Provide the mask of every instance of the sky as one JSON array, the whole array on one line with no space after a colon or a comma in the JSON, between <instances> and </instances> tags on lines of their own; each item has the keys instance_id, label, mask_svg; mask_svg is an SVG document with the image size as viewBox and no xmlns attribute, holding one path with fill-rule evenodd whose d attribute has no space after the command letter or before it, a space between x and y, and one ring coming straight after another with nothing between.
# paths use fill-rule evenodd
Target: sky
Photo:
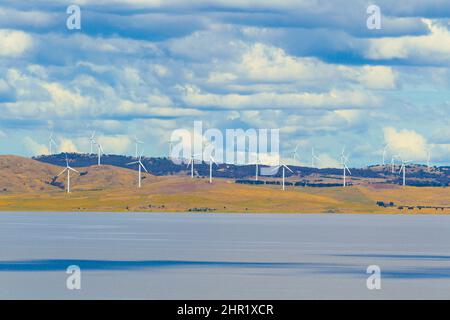
<instances>
[{"instance_id":1,"label":"sky","mask_svg":"<svg viewBox=\"0 0 450 320\"><path fill-rule=\"evenodd\" d=\"M30 156L49 153L48 139L51 131L56 143L53 151L70 152L89 152L89 135L94 130L106 153L134 154L134 135L143 141L143 153L149 156L167 156L169 135L176 129L192 129L194 121L203 121L203 128L234 129L266 128L280 130L280 152L287 159L297 145L301 164L310 164L312 146L319 166L337 166L344 145L351 167L380 163L384 146L388 158L395 154L418 163L425 163L430 149L432 165L450 165L450 2L446 0L423 1L297 0L200 0L196 1L124 0L21 1L1 0L0 5L0 153ZM67 6L77 4L81 11L81 29L67 29ZM372 4L378 5L381 15L381 29L367 28L368 6Z\"/></svg>"}]
</instances>

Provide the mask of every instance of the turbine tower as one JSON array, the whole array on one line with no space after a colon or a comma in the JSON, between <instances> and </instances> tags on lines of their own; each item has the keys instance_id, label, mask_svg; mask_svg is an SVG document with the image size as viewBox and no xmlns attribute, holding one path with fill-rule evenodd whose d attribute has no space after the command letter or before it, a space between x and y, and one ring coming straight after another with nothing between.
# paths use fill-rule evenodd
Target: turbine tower
<instances>
[{"instance_id":1,"label":"turbine tower","mask_svg":"<svg viewBox=\"0 0 450 320\"><path fill-rule=\"evenodd\" d=\"M134 136L135 148L135 158L138 158L138 145L141 144L145 143L139 140L138 139L136 135Z\"/></svg>"},{"instance_id":2,"label":"turbine tower","mask_svg":"<svg viewBox=\"0 0 450 320\"><path fill-rule=\"evenodd\" d=\"M97 143L97 150L98 162L98 166L102 165L101 164L101 155L105 153L104 152L101 144L99 143Z\"/></svg>"},{"instance_id":3,"label":"turbine tower","mask_svg":"<svg viewBox=\"0 0 450 320\"><path fill-rule=\"evenodd\" d=\"M218 164L217 164L212 156L213 155L210 155L209 166L209 182L211 185L212 181L212 168L214 162L218 168Z\"/></svg>"},{"instance_id":4,"label":"turbine tower","mask_svg":"<svg viewBox=\"0 0 450 320\"><path fill-rule=\"evenodd\" d=\"M314 151L314 147L312 147L311 150L311 167L314 168L315 166L315 160L321 160L315 155Z\"/></svg>"},{"instance_id":5,"label":"turbine tower","mask_svg":"<svg viewBox=\"0 0 450 320\"><path fill-rule=\"evenodd\" d=\"M195 156L199 156L197 155L191 154L189 161L187 165L187 167L192 167L190 168L191 174L191 178L194 178L194 168Z\"/></svg>"},{"instance_id":6,"label":"turbine tower","mask_svg":"<svg viewBox=\"0 0 450 320\"><path fill-rule=\"evenodd\" d=\"M208 141L202 141L201 159L201 160L203 164L204 158L204 151L207 146L211 145L212 144Z\"/></svg>"},{"instance_id":7,"label":"turbine tower","mask_svg":"<svg viewBox=\"0 0 450 320\"><path fill-rule=\"evenodd\" d=\"M395 173L395 156L392 156L391 159L391 173Z\"/></svg>"},{"instance_id":8,"label":"turbine tower","mask_svg":"<svg viewBox=\"0 0 450 320\"><path fill-rule=\"evenodd\" d=\"M94 131L93 131L89 139L90 143L90 154L93 154L93 145L96 144L95 137L96 132Z\"/></svg>"},{"instance_id":9,"label":"turbine tower","mask_svg":"<svg viewBox=\"0 0 450 320\"><path fill-rule=\"evenodd\" d=\"M169 145L168 159L171 159L172 155L173 145L172 140L170 140L168 141Z\"/></svg>"},{"instance_id":10,"label":"turbine tower","mask_svg":"<svg viewBox=\"0 0 450 320\"><path fill-rule=\"evenodd\" d=\"M385 144L384 148L383 146L382 159L382 165L385 166L385 159L388 147L389 147L389 144Z\"/></svg>"},{"instance_id":11,"label":"turbine tower","mask_svg":"<svg viewBox=\"0 0 450 320\"><path fill-rule=\"evenodd\" d=\"M347 165L348 159L348 158L345 154L345 146L342 150L341 155L341 162L343 169L343 187L347 186L346 185L346 175L347 171L351 176L351 172Z\"/></svg>"},{"instance_id":12,"label":"turbine tower","mask_svg":"<svg viewBox=\"0 0 450 320\"><path fill-rule=\"evenodd\" d=\"M280 166L282 169L282 190L285 190L285 169L289 170L292 174L293 172L287 165L283 164Z\"/></svg>"},{"instance_id":13,"label":"turbine tower","mask_svg":"<svg viewBox=\"0 0 450 320\"><path fill-rule=\"evenodd\" d=\"M59 176L65 172L67 172L67 190L66 188L67 193L70 193L70 171L75 171L73 172L79 173L78 171L74 169L69 166L68 161L67 154L66 156L66 168L57 175L58 176Z\"/></svg>"},{"instance_id":14,"label":"turbine tower","mask_svg":"<svg viewBox=\"0 0 450 320\"><path fill-rule=\"evenodd\" d=\"M402 178L403 180L402 185L405 186L406 186L406 164L410 162L411 162L411 160L405 161L404 160L400 158L402 163L401 168L400 166L399 174L402 173Z\"/></svg>"},{"instance_id":15,"label":"turbine tower","mask_svg":"<svg viewBox=\"0 0 450 320\"><path fill-rule=\"evenodd\" d=\"M255 181L258 181L259 177L259 166L261 163L259 159L259 152L257 149L256 154L256 158L254 163L255 165ZM251 161L253 160L251 156L250 157L251 153L247 144L245 147L245 151L244 158L247 157L248 157L248 164L251 165L252 165Z\"/></svg>"},{"instance_id":16,"label":"turbine tower","mask_svg":"<svg viewBox=\"0 0 450 320\"><path fill-rule=\"evenodd\" d=\"M54 139L53 138L53 132L51 132L49 136L49 153L50 155L54 154L52 152L52 146L53 144L56 148L57 145Z\"/></svg>"},{"instance_id":17,"label":"turbine tower","mask_svg":"<svg viewBox=\"0 0 450 320\"><path fill-rule=\"evenodd\" d=\"M431 158L431 148L430 146L427 150L427 171L430 172L431 170L430 162Z\"/></svg>"},{"instance_id":18,"label":"turbine tower","mask_svg":"<svg viewBox=\"0 0 450 320\"><path fill-rule=\"evenodd\" d=\"M127 163L127 165L138 164L138 188L141 188L141 168L145 170L148 173L147 169L146 169L141 160L142 158L142 154L141 154L138 159L137 161L132 161L134 162Z\"/></svg>"},{"instance_id":19,"label":"turbine tower","mask_svg":"<svg viewBox=\"0 0 450 320\"><path fill-rule=\"evenodd\" d=\"M257 155L255 163L255 181L258 181L259 169L259 165L261 164L259 160L259 156L257 152Z\"/></svg>"},{"instance_id":20,"label":"turbine tower","mask_svg":"<svg viewBox=\"0 0 450 320\"><path fill-rule=\"evenodd\" d=\"M299 145L300 144L297 144L293 152L292 153L292 157L294 161L296 160L300 162L300 158L297 151L298 151Z\"/></svg>"}]
</instances>

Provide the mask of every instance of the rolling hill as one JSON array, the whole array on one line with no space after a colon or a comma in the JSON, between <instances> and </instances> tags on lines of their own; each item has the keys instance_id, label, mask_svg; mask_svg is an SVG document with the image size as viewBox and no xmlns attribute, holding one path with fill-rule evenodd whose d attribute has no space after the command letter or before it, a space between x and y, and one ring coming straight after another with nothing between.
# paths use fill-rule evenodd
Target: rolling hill
<instances>
[{"instance_id":1,"label":"rolling hill","mask_svg":"<svg viewBox=\"0 0 450 320\"><path fill-rule=\"evenodd\" d=\"M301 186L332 187L342 183L342 168L315 168L300 166L290 166L293 172L286 171L286 176L290 184ZM393 173L389 165L375 165L363 168L351 168L352 174L348 176L349 183L355 185L386 184L400 185L402 179L399 171L401 165L397 164ZM450 186L450 167L434 167L428 168L424 165L410 164L406 168L408 185L426 187ZM150 173L156 176L164 176L177 175L186 176L190 174L189 168L184 164L176 164L168 158L143 157L142 161ZM219 164L213 167L214 177L234 179L244 184L251 184L255 173L255 165L248 165ZM73 167L87 167L97 164L97 156L93 154L68 153L67 157ZM105 155L101 158L103 164L129 169L137 169L126 164L135 160L133 157L121 155ZM40 162L57 165L64 166L66 154L44 155L32 158ZM195 165L195 175L200 176L209 176L209 163L203 162ZM281 169L275 176L265 177L261 176L260 179L268 182L279 181L281 177Z\"/></svg>"},{"instance_id":2,"label":"rolling hill","mask_svg":"<svg viewBox=\"0 0 450 320\"><path fill-rule=\"evenodd\" d=\"M58 192L66 189L66 181L67 177L65 173L59 176L56 176L65 168L58 166L49 164L27 158L7 155L8 156L0 156L0 193L23 193L46 192ZM114 189L128 187L136 187L138 182L137 173L133 170L107 165L95 166L87 167L78 167L79 174L71 172L71 191L78 191ZM142 181L153 181L158 178L150 174L144 172L142 175Z\"/></svg>"},{"instance_id":3,"label":"rolling hill","mask_svg":"<svg viewBox=\"0 0 450 320\"><path fill-rule=\"evenodd\" d=\"M52 177L57 175L61 171L60 167L53 165L44 163L30 159L11 155L2 156L0 158L0 193L16 193L39 192L49 192L57 189L56 186L51 185Z\"/></svg>"},{"instance_id":4,"label":"rolling hill","mask_svg":"<svg viewBox=\"0 0 450 320\"><path fill-rule=\"evenodd\" d=\"M56 176L64 168L31 159L13 156L0 156L0 211L93 211L194 212L293 213L450 213L450 187L418 187L381 183L363 183L345 187L332 187L322 188L300 185L288 185L286 191L282 191L279 184L260 184L256 185L237 183L235 179L223 178L214 178L213 184L208 183L207 177L198 176L193 178L183 174L160 176L143 173L142 188L137 189L137 171L109 165L77 167L79 174L71 173L71 194L65 192L66 175ZM288 179L293 182L300 177L292 176ZM327 178L339 181L337 176ZM278 178L270 178L275 182Z\"/></svg>"}]
</instances>

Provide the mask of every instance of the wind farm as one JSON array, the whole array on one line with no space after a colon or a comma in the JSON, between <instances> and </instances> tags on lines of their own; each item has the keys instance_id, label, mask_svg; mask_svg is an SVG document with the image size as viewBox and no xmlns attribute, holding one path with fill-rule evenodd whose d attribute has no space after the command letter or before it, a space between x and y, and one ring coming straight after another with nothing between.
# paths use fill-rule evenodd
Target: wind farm
<instances>
[{"instance_id":1,"label":"wind farm","mask_svg":"<svg viewBox=\"0 0 450 320\"><path fill-rule=\"evenodd\" d=\"M170 1L5 1L0 4L0 239L0 299L137 299L159 301L166 299L197 301L204 299L260 301L303 299L397 299L450 298L450 85L450 1L352 1ZM197 304L210 312L191 316L210 319L221 314L210 302ZM164 306L163 315L189 319L186 302L178 314ZM287 312L273 304L273 314L260 315L284 320ZM239 318L240 304L231 318Z\"/></svg>"},{"instance_id":2,"label":"wind farm","mask_svg":"<svg viewBox=\"0 0 450 320\"><path fill-rule=\"evenodd\" d=\"M175 164L167 158L136 157L104 154L100 166L98 162L98 155L67 153L36 157L32 159L13 156L0 156L0 182L4 189L0 191L0 210L13 210L39 211L57 209L63 211L102 211L191 212L320 213L424 213L443 214L450 213L450 195L447 187L450 177L450 169L433 167L431 174L427 165L416 165L404 160L392 175L390 165L376 165L365 168L348 168L349 159L343 148L341 155L342 168L314 168L282 163L277 168L261 164L256 168L263 171L272 170L274 175L260 175L256 181L254 164L240 166L217 163L212 155L207 162L195 159L200 155L191 155L188 164ZM20 168L21 175L8 171L15 166Z\"/></svg>"}]
</instances>

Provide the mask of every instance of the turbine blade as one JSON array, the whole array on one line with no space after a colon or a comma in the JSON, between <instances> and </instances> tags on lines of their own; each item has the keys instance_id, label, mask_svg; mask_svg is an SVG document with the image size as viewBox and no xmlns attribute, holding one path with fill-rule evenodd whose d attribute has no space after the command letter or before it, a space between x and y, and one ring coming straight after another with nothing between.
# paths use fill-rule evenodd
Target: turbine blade
<instances>
[{"instance_id":1,"label":"turbine blade","mask_svg":"<svg viewBox=\"0 0 450 320\"><path fill-rule=\"evenodd\" d=\"M64 173L67 169L68 168L63 168L65 169L61 171L57 176L59 176Z\"/></svg>"},{"instance_id":2,"label":"turbine blade","mask_svg":"<svg viewBox=\"0 0 450 320\"><path fill-rule=\"evenodd\" d=\"M351 175L351 171L350 170L347 166L348 165L344 164L345 169L349 172L350 176Z\"/></svg>"},{"instance_id":3,"label":"turbine blade","mask_svg":"<svg viewBox=\"0 0 450 320\"><path fill-rule=\"evenodd\" d=\"M134 161L132 162L126 163L126 165L130 165L135 164L140 162L138 161Z\"/></svg>"},{"instance_id":4,"label":"turbine blade","mask_svg":"<svg viewBox=\"0 0 450 320\"><path fill-rule=\"evenodd\" d=\"M145 167L141 161L139 161L139 165L148 173L147 169Z\"/></svg>"},{"instance_id":5,"label":"turbine blade","mask_svg":"<svg viewBox=\"0 0 450 320\"><path fill-rule=\"evenodd\" d=\"M72 167L71 168L70 166L66 168L75 172L79 173L79 171L77 171L77 170L72 168Z\"/></svg>"}]
</instances>

